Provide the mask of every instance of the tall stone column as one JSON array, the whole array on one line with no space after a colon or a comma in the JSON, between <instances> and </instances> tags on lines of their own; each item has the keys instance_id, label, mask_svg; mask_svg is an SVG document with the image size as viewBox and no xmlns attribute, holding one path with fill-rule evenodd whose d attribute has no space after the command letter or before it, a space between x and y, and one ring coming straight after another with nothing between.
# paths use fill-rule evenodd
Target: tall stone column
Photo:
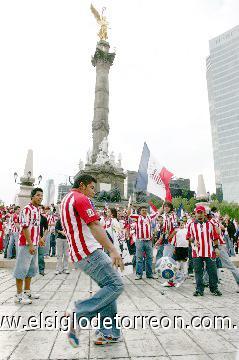
<instances>
[{"instance_id":1,"label":"tall stone column","mask_svg":"<svg viewBox=\"0 0 239 360\"><path fill-rule=\"evenodd\" d=\"M33 176L33 150L29 149L31 150L28 150L27 156L25 164L24 174L20 179L20 191L18 194L18 202L20 207L22 208L27 205L30 201L30 195L34 185L35 179Z\"/></svg>"},{"instance_id":2,"label":"tall stone column","mask_svg":"<svg viewBox=\"0 0 239 360\"><path fill-rule=\"evenodd\" d=\"M112 65L115 57L115 53L109 53L109 49L110 47L109 43L101 39L97 44L96 50L94 55L92 58L92 64L96 69L95 99L94 104L94 118L92 124L93 143L92 162L94 164L96 160L97 156L99 152L99 147L102 142L104 138L108 139L109 129L108 117L109 109L109 78L108 80L110 66Z\"/></svg>"}]
</instances>

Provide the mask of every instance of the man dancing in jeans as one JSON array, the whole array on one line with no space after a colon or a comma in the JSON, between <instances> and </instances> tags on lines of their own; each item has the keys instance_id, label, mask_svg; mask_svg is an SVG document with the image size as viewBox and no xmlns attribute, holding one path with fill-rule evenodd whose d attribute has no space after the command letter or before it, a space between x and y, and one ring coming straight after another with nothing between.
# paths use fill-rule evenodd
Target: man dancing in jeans
<instances>
[{"instance_id":1,"label":"man dancing in jeans","mask_svg":"<svg viewBox=\"0 0 239 360\"><path fill-rule=\"evenodd\" d=\"M123 291L123 285L121 277L118 272L112 265L119 267L123 270L123 264L120 255L108 238L99 221L99 217L90 199L94 197L96 180L90 175L85 174L76 177L72 189L63 199L61 205L61 222L69 244L71 258L74 263L76 268L79 268L91 277L101 288L95 295L86 300L80 300L75 302L75 307L70 315L71 321L70 331L68 333L68 340L73 347L79 346L79 340L76 329L74 328L73 313L75 313L77 321L84 317L90 320L99 314L101 319L100 328L96 336L95 344L99 345L103 345L120 341L120 331L117 327L115 316L117 313L117 307L116 300ZM110 329L103 327L103 319L106 317L111 318L112 324ZM109 252L110 257L103 252L102 246Z\"/></svg>"}]
</instances>

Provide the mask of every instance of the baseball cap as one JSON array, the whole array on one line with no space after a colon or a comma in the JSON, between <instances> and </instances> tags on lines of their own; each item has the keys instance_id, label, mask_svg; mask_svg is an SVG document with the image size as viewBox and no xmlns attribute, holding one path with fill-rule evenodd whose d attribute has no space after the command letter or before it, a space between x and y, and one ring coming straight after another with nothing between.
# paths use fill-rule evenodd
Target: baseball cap
<instances>
[{"instance_id":1,"label":"baseball cap","mask_svg":"<svg viewBox=\"0 0 239 360\"><path fill-rule=\"evenodd\" d=\"M200 205L198 206L196 206L195 212L197 213L198 212L202 212L206 213L206 210L204 206Z\"/></svg>"}]
</instances>

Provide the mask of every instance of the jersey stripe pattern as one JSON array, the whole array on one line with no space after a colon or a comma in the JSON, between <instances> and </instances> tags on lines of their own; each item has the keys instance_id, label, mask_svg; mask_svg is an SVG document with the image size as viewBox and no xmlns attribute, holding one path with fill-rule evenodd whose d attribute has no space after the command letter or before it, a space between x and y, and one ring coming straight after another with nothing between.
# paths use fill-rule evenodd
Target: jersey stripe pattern
<instances>
[{"instance_id":1,"label":"jersey stripe pattern","mask_svg":"<svg viewBox=\"0 0 239 360\"><path fill-rule=\"evenodd\" d=\"M163 214L163 233L166 235L167 239L170 234L171 235L174 230L178 227L177 222L177 217L175 213L173 212L172 212L168 214ZM173 245L174 245L176 241L176 237L175 235L170 239L167 241Z\"/></svg>"},{"instance_id":2,"label":"jersey stripe pattern","mask_svg":"<svg viewBox=\"0 0 239 360\"><path fill-rule=\"evenodd\" d=\"M68 241L70 251L70 255L73 262L78 262L89 255L98 248L102 248L98 242L93 236L88 226L92 222L100 219L94 208L91 202L88 197L78 191L73 189L63 198L61 205L61 219L62 225Z\"/></svg>"},{"instance_id":3,"label":"jersey stripe pattern","mask_svg":"<svg viewBox=\"0 0 239 360\"><path fill-rule=\"evenodd\" d=\"M193 258L202 257L214 258L216 257L215 252L213 248L213 241L218 239L219 237L214 226L208 221L201 223L197 221L191 223L188 229L187 238L188 239L193 239L192 246L192 256Z\"/></svg>"},{"instance_id":4,"label":"jersey stripe pattern","mask_svg":"<svg viewBox=\"0 0 239 360\"><path fill-rule=\"evenodd\" d=\"M11 221L11 229L12 233L18 233L19 231L19 230L16 226L16 224L19 224L19 215L15 214L13 214Z\"/></svg>"},{"instance_id":5,"label":"jersey stripe pattern","mask_svg":"<svg viewBox=\"0 0 239 360\"><path fill-rule=\"evenodd\" d=\"M150 215L148 215L145 217L144 217L141 215L134 214L130 215L130 218L136 220L136 227L135 236L136 240L151 240L152 236L152 231L151 227L152 221L158 214L157 212Z\"/></svg>"},{"instance_id":6,"label":"jersey stripe pattern","mask_svg":"<svg viewBox=\"0 0 239 360\"><path fill-rule=\"evenodd\" d=\"M24 228L28 228L30 233L30 237L32 241L33 245L37 246L39 241L40 235L40 209L32 204L32 202L25 207L23 209L20 214L20 228L19 245L22 246L28 245L25 237L23 231Z\"/></svg>"},{"instance_id":7,"label":"jersey stripe pattern","mask_svg":"<svg viewBox=\"0 0 239 360\"><path fill-rule=\"evenodd\" d=\"M216 231L217 231L219 236L218 243L221 245L226 245L226 243L221 233L220 222L218 221L214 218L213 218L209 221L213 224L212 225L216 227Z\"/></svg>"}]
</instances>

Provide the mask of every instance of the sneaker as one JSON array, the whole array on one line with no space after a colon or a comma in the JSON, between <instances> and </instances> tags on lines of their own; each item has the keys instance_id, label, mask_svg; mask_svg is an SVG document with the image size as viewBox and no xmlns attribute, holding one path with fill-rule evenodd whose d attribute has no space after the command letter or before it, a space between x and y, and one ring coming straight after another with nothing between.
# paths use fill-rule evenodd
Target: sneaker
<instances>
[{"instance_id":1,"label":"sneaker","mask_svg":"<svg viewBox=\"0 0 239 360\"><path fill-rule=\"evenodd\" d=\"M61 274L61 271L56 270L55 273L55 275Z\"/></svg>"},{"instance_id":2,"label":"sneaker","mask_svg":"<svg viewBox=\"0 0 239 360\"><path fill-rule=\"evenodd\" d=\"M157 277L156 276L152 274L153 275L147 276L145 277L148 279L157 279Z\"/></svg>"},{"instance_id":3,"label":"sneaker","mask_svg":"<svg viewBox=\"0 0 239 360\"><path fill-rule=\"evenodd\" d=\"M40 275L45 276L45 272L43 271L39 272Z\"/></svg>"},{"instance_id":4,"label":"sneaker","mask_svg":"<svg viewBox=\"0 0 239 360\"><path fill-rule=\"evenodd\" d=\"M79 347L80 341L79 343L79 339L75 332L71 331L70 330L67 334L67 337L69 342L71 346L75 348Z\"/></svg>"},{"instance_id":5,"label":"sneaker","mask_svg":"<svg viewBox=\"0 0 239 360\"><path fill-rule=\"evenodd\" d=\"M71 327L68 333L67 334L67 338L71 346L75 348L79 347L80 342L79 339L77 330L73 328L72 323L73 321L72 316L72 312L69 308L65 313L65 317L70 317L71 321Z\"/></svg>"},{"instance_id":6,"label":"sneaker","mask_svg":"<svg viewBox=\"0 0 239 360\"><path fill-rule=\"evenodd\" d=\"M174 287L175 285L173 282L167 281L161 285L164 287Z\"/></svg>"},{"instance_id":7,"label":"sneaker","mask_svg":"<svg viewBox=\"0 0 239 360\"><path fill-rule=\"evenodd\" d=\"M215 296L222 296L222 294L218 289L214 291L211 291L211 294Z\"/></svg>"},{"instance_id":8,"label":"sneaker","mask_svg":"<svg viewBox=\"0 0 239 360\"><path fill-rule=\"evenodd\" d=\"M27 297L26 297L22 294L18 294L16 295L15 295L14 299L14 303L19 304L28 305L26 304L31 304L32 302L32 300Z\"/></svg>"},{"instance_id":9,"label":"sneaker","mask_svg":"<svg viewBox=\"0 0 239 360\"><path fill-rule=\"evenodd\" d=\"M66 269L62 271L64 272L62 273L66 274L70 274L70 271L67 269Z\"/></svg>"},{"instance_id":10,"label":"sneaker","mask_svg":"<svg viewBox=\"0 0 239 360\"><path fill-rule=\"evenodd\" d=\"M193 278L194 277L194 273L190 273L188 276Z\"/></svg>"},{"instance_id":11,"label":"sneaker","mask_svg":"<svg viewBox=\"0 0 239 360\"><path fill-rule=\"evenodd\" d=\"M135 279L135 280L139 280L142 279L142 276L138 274L136 274Z\"/></svg>"},{"instance_id":12,"label":"sneaker","mask_svg":"<svg viewBox=\"0 0 239 360\"><path fill-rule=\"evenodd\" d=\"M24 295L30 299L39 299L40 297L40 295L36 293L31 293L31 291L24 291Z\"/></svg>"},{"instance_id":13,"label":"sneaker","mask_svg":"<svg viewBox=\"0 0 239 360\"><path fill-rule=\"evenodd\" d=\"M193 296L204 296L204 292L202 291L200 291L196 290L193 294Z\"/></svg>"},{"instance_id":14,"label":"sneaker","mask_svg":"<svg viewBox=\"0 0 239 360\"><path fill-rule=\"evenodd\" d=\"M115 343L121 342L122 340L122 338L120 337L115 338L111 336L105 336L101 333L99 333L95 341L94 342L95 345L105 345Z\"/></svg>"}]
</instances>

